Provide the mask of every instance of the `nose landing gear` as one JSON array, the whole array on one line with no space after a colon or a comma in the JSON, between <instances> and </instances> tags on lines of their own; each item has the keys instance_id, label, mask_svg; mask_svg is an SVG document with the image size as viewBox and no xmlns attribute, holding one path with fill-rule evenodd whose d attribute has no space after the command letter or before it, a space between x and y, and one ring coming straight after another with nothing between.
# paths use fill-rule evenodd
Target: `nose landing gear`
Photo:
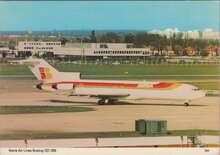
<instances>
[{"instance_id":1,"label":"nose landing gear","mask_svg":"<svg viewBox=\"0 0 220 155\"><path fill-rule=\"evenodd\" d=\"M190 100L184 102L184 106L187 107L189 106Z\"/></svg>"}]
</instances>

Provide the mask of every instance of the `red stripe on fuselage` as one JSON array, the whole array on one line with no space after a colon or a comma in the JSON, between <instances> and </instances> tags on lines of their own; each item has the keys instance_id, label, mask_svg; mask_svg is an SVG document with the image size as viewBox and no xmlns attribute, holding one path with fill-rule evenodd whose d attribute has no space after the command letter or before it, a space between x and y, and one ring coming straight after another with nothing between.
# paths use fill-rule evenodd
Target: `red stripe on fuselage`
<instances>
[{"instance_id":1,"label":"red stripe on fuselage","mask_svg":"<svg viewBox=\"0 0 220 155\"><path fill-rule=\"evenodd\" d=\"M52 85L57 84L73 84L77 86L81 86L96 87L122 87L133 88L137 88L139 84L135 84L123 83L114 83L98 82L59 82L55 83L47 83ZM166 88L172 85L173 84L175 83L160 82L162 83L155 84L154 83L152 88Z\"/></svg>"},{"instance_id":2,"label":"red stripe on fuselage","mask_svg":"<svg viewBox=\"0 0 220 155\"><path fill-rule=\"evenodd\" d=\"M101 83L97 82L93 83L95 82L74 82L75 85L84 86L95 86L99 87L99 86L114 87L130 87L134 88L137 87L138 84L133 84L119 83L107 83L99 82Z\"/></svg>"},{"instance_id":3,"label":"red stripe on fuselage","mask_svg":"<svg viewBox=\"0 0 220 155\"><path fill-rule=\"evenodd\" d=\"M174 83L161 82L162 83L155 84L154 83L153 88L166 88L172 85Z\"/></svg>"}]
</instances>

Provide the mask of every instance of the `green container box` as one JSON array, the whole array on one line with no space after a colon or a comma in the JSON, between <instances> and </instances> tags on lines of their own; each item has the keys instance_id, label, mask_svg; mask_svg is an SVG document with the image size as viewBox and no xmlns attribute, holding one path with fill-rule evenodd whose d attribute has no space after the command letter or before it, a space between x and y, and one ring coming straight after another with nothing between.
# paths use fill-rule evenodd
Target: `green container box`
<instances>
[{"instance_id":1,"label":"green container box","mask_svg":"<svg viewBox=\"0 0 220 155\"><path fill-rule=\"evenodd\" d=\"M147 135L162 134L166 134L167 132L167 121L165 120L150 120L140 119L135 121L135 131L141 134Z\"/></svg>"},{"instance_id":2,"label":"green container box","mask_svg":"<svg viewBox=\"0 0 220 155\"><path fill-rule=\"evenodd\" d=\"M166 134L167 132L167 121L165 120L146 120L146 128L145 126L146 132L145 130L146 135L155 134Z\"/></svg>"},{"instance_id":3,"label":"green container box","mask_svg":"<svg viewBox=\"0 0 220 155\"><path fill-rule=\"evenodd\" d=\"M145 134L146 132L146 120L142 119L138 119L140 120L136 120L135 123L135 131L140 133L141 134Z\"/></svg>"}]
</instances>

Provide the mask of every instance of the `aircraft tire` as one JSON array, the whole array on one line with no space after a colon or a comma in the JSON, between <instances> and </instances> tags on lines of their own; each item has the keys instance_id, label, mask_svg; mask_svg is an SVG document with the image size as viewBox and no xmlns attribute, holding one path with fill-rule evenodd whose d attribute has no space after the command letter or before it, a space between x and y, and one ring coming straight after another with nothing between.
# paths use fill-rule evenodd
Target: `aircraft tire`
<instances>
[{"instance_id":1,"label":"aircraft tire","mask_svg":"<svg viewBox=\"0 0 220 155\"><path fill-rule=\"evenodd\" d=\"M115 104L115 100L111 99L109 99L108 102L108 104L112 105Z\"/></svg>"},{"instance_id":2,"label":"aircraft tire","mask_svg":"<svg viewBox=\"0 0 220 155\"><path fill-rule=\"evenodd\" d=\"M105 104L105 100L99 100L98 103L98 105L104 105Z\"/></svg>"},{"instance_id":3,"label":"aircraft tire","mask_svg":"<svg viewBox=\"0 0 220 155\"><path fill-rule=\"evenodd\" d=\"M185 107L188 107L189 105L188 101L187 103L186 101L184 104Z\"/></svg>"}]
</instances>

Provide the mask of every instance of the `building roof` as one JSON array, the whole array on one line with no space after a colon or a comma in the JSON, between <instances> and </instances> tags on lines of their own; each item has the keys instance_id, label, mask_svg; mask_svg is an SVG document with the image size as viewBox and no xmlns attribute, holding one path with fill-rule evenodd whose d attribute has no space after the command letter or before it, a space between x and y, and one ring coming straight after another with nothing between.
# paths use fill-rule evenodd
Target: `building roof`
<instances>
[{"instance_id":1,"label":"building roof","mask_svg":"<svg viewBox=\"0 0 220 155\"><path fill-rule=\"evenodd\" d=\"M219 49L219 47L214 45L210 45L208 46L203 50L208 53L217 52Z\"/></svg>"},{"instance_id":2,"label":"building roof","mask_svg":"<svg viewBox=\"0 0 220 155\"><path fill-rule=\"evenodd\" d=\"M165 51L172 51L172 46L166 46L162 49Z\"/></svg>"}]
</instances>

